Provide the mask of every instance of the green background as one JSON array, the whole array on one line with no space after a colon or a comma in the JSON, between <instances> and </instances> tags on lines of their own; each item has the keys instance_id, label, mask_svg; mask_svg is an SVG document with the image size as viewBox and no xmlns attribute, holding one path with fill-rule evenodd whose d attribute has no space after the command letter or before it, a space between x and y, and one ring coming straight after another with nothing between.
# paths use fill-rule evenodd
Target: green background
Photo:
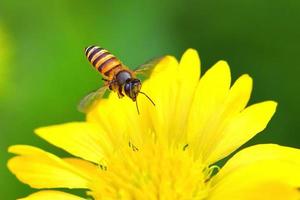
<instances>
[{"instance_id":1,"label":"green background","mask_svg":"<svg viewBox=\"0 0 300 200\"><path fill-rule=\"evenodd\" d=\"M26 1L0 0L0 162L0 177L1 199L14 199L25 196L34 190L19 182L6 168L7 159L12 156L7 153L7 146L14 144L32 144L60 154L62 153L33 134L33 129L41 126L85 119L83 115L76 110L76 106L81 97L101 84L101 78L88 63L83 53L83 47L92 44L98 44L108 49L120 58L126 64L133 67L151 58L166 54L172 54L178 58L189 47L197 49L201 57L203 72L221 58L229 62L234 79L244 73L249 73L254 78L254 88L251 103L272 99L279 102L277 113L266 130L257 136L247 144L262 143L276 143L300 148L300 122L298 116L300 112L299 78L300 66L299 62L300 46L300 1L295 0L279 1L246 0L210 1L165 1L161 0L143 1L76 1L58 0L48 1L32 0Z\"/></svg>"}]
</instances>

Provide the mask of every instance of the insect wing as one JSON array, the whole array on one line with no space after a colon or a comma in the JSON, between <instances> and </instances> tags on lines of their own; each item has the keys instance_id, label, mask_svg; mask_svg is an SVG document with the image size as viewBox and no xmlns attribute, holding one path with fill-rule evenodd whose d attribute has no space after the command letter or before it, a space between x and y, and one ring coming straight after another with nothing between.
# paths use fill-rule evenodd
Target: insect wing
<instances>
[{"instance_id":1,"label":"insect wing","mask_svg":"<svg viewBox=\"0 0 300 200\"><path fill-rule=\"evenodd\" d=\"M136 74L140 74L146 76L150 76L154 68L165 56L160 57L154 58L141 65L137 67L134 71Z\"/></svg>"},{"instance_id":2,"label":"insect wing","mask_svg":"<svg viewBox=\"0 0 300 200\"><path fill-rule=\"evenodd\" d=\"M104 94L107 89L107 86L104 86L86 95L80 102L78 106L78 110L81 112L86 113L88 111L95 101L102 98Z\"/></svg>"}]
</instances>

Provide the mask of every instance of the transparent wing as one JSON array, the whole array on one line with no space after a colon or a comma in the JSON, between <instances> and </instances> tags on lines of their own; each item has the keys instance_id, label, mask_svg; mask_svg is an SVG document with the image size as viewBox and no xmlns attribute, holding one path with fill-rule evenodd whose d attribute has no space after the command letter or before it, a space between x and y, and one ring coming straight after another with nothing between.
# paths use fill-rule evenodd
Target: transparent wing
<instances>
[{"instance_id":1,"label":"transparent wing","mask_svg":"<svg viewBox=\"0 0 300 200\"><path fill-rule=\"evenodd\" d=\"M88 94L82 99L78 105L78 110L81 112L86 113L96 100L100 99L102 98L104 94L107 89L107 86L103 86L98 89Z\"/></svg>"},{"instance_id":2,"label":"transparent wing","mask_svg":"<svg viewBox=\"0 0 300 200\"><path fill-rule=\"evenodd\" d=\"M154 58L139 66L135 69L134 68L134 72L137 74L140 74L146 76L150 76L150 75L152 72L154 68L165 56L161 56L163 57L158 57Z\"/></svg>"}]
</instances>

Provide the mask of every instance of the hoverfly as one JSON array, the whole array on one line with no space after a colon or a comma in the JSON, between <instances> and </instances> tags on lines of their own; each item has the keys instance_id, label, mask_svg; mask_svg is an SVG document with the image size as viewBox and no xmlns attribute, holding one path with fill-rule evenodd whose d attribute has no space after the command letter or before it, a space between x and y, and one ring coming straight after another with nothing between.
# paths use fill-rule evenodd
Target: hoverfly
<instances>
[{"instance_id":1,"label":"hoverfly","mask_svg":"<svg viewBox=\"0 0 300 200\"><path fill-rule=\"evenodd\" d=\"M123 98L126 94L133 102L136 102L137 111L139 112L137 101L138 94L142 94L148 98L151 103L155 106L155 104L151 98L148 95L141 91L141 87L142 85L141 80L136 77L137 74L149 74L153 68L162 58L154 59L140 66L134 70L131 70L123 64L120 60L105 49L95 45L85 48L85 54L88 60L93 66L102 76L102 80L104 80L104 85L98 89L90 93L83 98L80 102L78 106L78 110L82 112L87 112L96 100L101 99L107 89L112 91L117 92L119 98Z\"/></svg>"}]
</instances>

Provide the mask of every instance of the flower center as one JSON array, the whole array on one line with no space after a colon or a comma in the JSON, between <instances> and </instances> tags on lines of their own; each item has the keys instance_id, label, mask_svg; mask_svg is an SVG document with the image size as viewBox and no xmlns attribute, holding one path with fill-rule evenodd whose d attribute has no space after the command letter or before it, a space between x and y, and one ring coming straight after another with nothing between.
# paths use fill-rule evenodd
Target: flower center
<instances>
[{"instance_id":1,"label":"flower center","mask_svg":"<svg viewBox=\"0 0 300 200\"><path fill-rule=\"evenodd\" d=\"M204 199L207 195L209 186L208 181L210 177L212 169L205 165L199 161L195 161L188 150L188 144L181 148L172 148L161 145L151 145L143 148L137 147L130 142L129 145L111 156L107 164L106 170L99 169L99 174L96 175L91 187L90 195L97 199Z\"/></svg>"}]
</instances>

